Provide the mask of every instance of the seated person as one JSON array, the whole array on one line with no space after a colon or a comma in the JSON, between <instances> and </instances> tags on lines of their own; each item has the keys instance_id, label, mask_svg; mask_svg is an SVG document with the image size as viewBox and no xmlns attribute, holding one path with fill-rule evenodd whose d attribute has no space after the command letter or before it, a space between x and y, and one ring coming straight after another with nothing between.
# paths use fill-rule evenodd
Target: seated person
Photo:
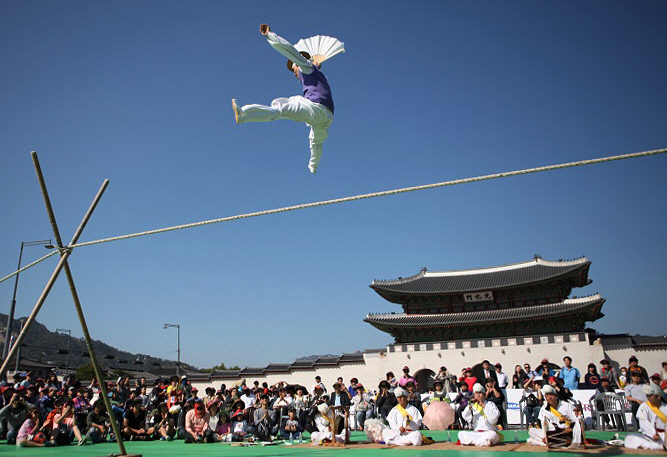
<instances>
[{"instance_id":1,"label":"seated person","mask_svg":"<svg viewBox=\"0 0 667 457\"><path fill-rule=\"evenodd\" d=\"M571 403L559 399L556 389L550 385L545 385L542 390L546 403L540 410L538 417L542 425L542 428L534 428L529 430L529 437L526 443L541 446L548 446L548 442L547 437L554 437L554 443L573 447L578 447L582 442L583 437L580 418L582 414L580 410L575 410Z\"/></svg>"},{"instance_id":2,"label":"seated person","mask_svg":"<svg viewBox=\"0 0 667 457\"><path fill-rule=\"evenodd\" d=\"M260 408L254 410L253 417L253 423L248 429L248 433L253 434L258 441L269 441L277 434L278 430L277 418L278 414L277 410L269 407L269 396L265 394L261 394L260 399Z\"/></svg>"},{"instance_id":3,"label":"seated person","mask_svg":"<svg viewBox=\"0 0 667 457\"><path fill-rule=\"evenodd\" d=\"M185 443L203 443L201 442L211 443L216 441L214 431L209 428L210 416L201 399L197 399L195 402L195 407L186 413L185 424L186 433L185 438Z\"/></svg>"},{"instance_id":4,"label":"seated person","mask_svg":"<svg viewBox=\"0 0 667 457\"><path fill-rule=\"evenodd\" d=\"M237 409L232 415L231 419L232 421L231 429L230 433L226 436L226 441L230 441L239 442L244 440L248 434L248 423L244 417L243 410Z\"/></svg>"},{"instance_id":5,"label":"seated person","mask_svg":"<svg viewBox=\"0 0 667 457\"><path fill-rule=\"evenodd\" d=\"M397 403L397 400L394 393L390 391L391 386L389 382L382 380L378 386L379 392L376 398L375 402L379 412L382 419L385 419L390 411L392 410Z\"/></svg>"},{"instance_id":6,"label":"seated person","mask_svg":"<svg viewBox=\"0 0 667 457\"><path fill-rule=\"evenodd\" d=\"M462 430L467 425L462 415L463 411L468 407L470 401L473 397L472 391L469 391L467 383L462 383L460 386L460 391L454 400L455 405L457 405L455 408L455 412L456 424L457 422Z\"/></svg>"},{"instance_id":7,"label":"seated person","mask_svg":"<svg viewBox=\"0 0 667 457\"><path fill-rule=\"evenodd\" d=\"M434 390L430 400L431 402L436 401L444 401L449 403L450 401L446 391L444 389L443 381L437 380L433 384Z\"/></svg>"},{"instance_id":8,"label":"seated person","mask_svg":"<svg viewBox=\"0 0 667 457\"><path fill-rule=\"evenodd\" d=\"M131 407L125 411L123 418L123 427L121 432L124 439L141 440L141 441L151 439L154 432L154 428L146 428L146 413L143 407L142 399L138 398L135 398L132 403Z\"/></svg>"},{"instance_id":9,"label":"seated person","mask_svg":"<svg viewBox=\"0 0 667 457\"><path fill-rule=\"evenodd\" d=\"M345 442L345 435L344 433L337 435L334 434L335 425L334 424L334 412L330 410L329 406L325 403L322 403L317 406L317 413L315 416L315 422L316 430L311 433L311 442L321 444L340 442L340 443Z\"/></svg>"},{"instance_id":10,"label":"seated person","mask_svg":"<svg viewBox=\"0 0 667 457\"><path fill-rule=\"evenodd\" d=\"M154 429L154 437L161 440L172 441L176 433L173 416L169 413L166 402L161 402L157 407L155 411L153 411L149 420L150 427Z\"/></svg>"},{"instance_id":11,"label":"seated person","mask_svg":"<svg viewBox=\"0 0 667 457\"><path fill-rule=\"evenodd\" d=\"M19 429L16 439L16 445L19 447L42 447L46 445L50 445L50 442L46 441L43 433L39 435L39 423L40 425L39 409L33 408L29 410L27 418Z\"/></svg>"},{"instance_id":12,"label":"seated person","mask_svg":"<svg viewBox=\"0 0 667 457\"><path fill-rule=\"evenodd\" d=\"M541 390L538 384L533 379L529 379L525 382L525 386L521 397L525 399L525 404L523 408L523 412L526 418L526 420L529 430L536 426L537 428L539 412L543 403L543 399Z\"/></svg>"},{"instance_id":13,"label":"seated person","mask_svg":"<svg viewBox=\"0 0 667 457\"><path fill-rule=\"evenodd\" d=\"M230 431L230 424L226 420L227 415L220 411L220 403L217 399L211 401L208 405L208 409L210 417L209 424L209 428L214 432L216 441L224 441L227 435Z\"/></svg>"},{"instance_id":14,"label":"seated person","mask_svg":"<svg viewBox=\"0 0 667 457\"><path fill-rule=\"evenodd\" d=\"M389 425L389 430L383 434L386 444L403 446L412 445L418 446L422 444L423 436L419 431L422 421L422 416L418 409L412 405L408 403L408 392L401 387L397 387L394 392L398 403L387 415L387 421Z\"/></svg>"},{"instance_id":15,"label":"seated person","mask_svg":"<svg viewBox=\"0 0 667 457\"><path fill-rule=\"evenodd\" d=\"M288 408L288 418L281 423L279 434L281 438L286 439L300 439L302 431L303 431L297 418L297 410L294 408Z\"/></svg>"},{"instance_id":16,"label":"seated person","mask_svg":"<svg viewBox=\"0 0 667 457\"><path fill-rule=\"evenodd\" d=\"M59 412L56 412L53 417L51 436L51 440L56 442L59 445L69 445L75 438L80 446L87 442L87 438L81 434L80 430L75 423L74 416L74 403L69 397L65 397L66 399L64 404L60 408Z\"/></svg>"},{"instance_id":17,"label":"seated person","mask_svg":"<svg viewBox=\"0 0 667 457\"><path fill-rule=\"evenodd\" d=\"M0 411L0 421L3 425L2 427L2 434L6 436L7 444L15 444L19 430L28 417L29 407L22 395L18 392L13 390L13 388L7 388L7 391L11 389L13 393L6 405Z\"/></svg>"},{"instance_id":18,"label":"seated person","mask_svg":"<svg viewBox=\"0 0 667 457\"><path fill-rule=\"evenodd\" d=\"M496 424L500 417L500 412L495 404L491 401L487 401L485 387L478 383L473 386L473 398L462 412L462 416L465 421L471 425L471 430L466 430L459 432L458 436L459 440L462 445L488 446L497 444L501 441L496 429Z\"/></svg>"},{"instance_id":19,"label":"seated person","mask_svg":"<svg viewBox=\"0 0 667 457\"><path fill-rule=\"evenodd\" d=\"M105 412L104 404L102 400L98 400L93 406L92 410L88 414L86 418L86 435L89 441L93 443L97 443L105 441L109 429L107 425L108 418Z\"/></svg>"},{"instance_id":20,"label":"seated person","mask_svg":"<svg viewBox=\"0 0 667 457\"><path fill-rule=\"evenodd\" d=\"M662 391L656 384L646 384L642 386L648 400L640 405L637 411L636 417L640 427L641 433L630 433L625 436L625 447L633 449L665 450L665 430L667 426L667 405L663 402L661 397Z\"/></svg>"},{"instance_id":21,"label":"seated person","mask_svg":"<svg viewBox=\"0 0 667 457\"><path fill-rule=\"evenodd\" d=\"M486 400L494 403L498 409L500 413L500 417L498 421L498 428L503 428L500 426L506 424L504 404L505 400L505 396L502 391L498 387L497 382L494 378L490 377L486 379Z\"/></svg>"}]
</instances>

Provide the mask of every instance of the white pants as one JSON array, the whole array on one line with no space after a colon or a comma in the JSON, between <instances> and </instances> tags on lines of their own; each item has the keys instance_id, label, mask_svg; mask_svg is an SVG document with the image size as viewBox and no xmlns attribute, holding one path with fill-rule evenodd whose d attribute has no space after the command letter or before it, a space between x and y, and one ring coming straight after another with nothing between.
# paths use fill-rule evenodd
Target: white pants
<instances>
[{"instance_id":1,"label":"white pants","mask_svg":"<svg viewBox=\"0 0 667 457\"><path fill-rule=\"evenodd\" d=\"M317 445L320 441L327 440L333 441L334 436L333 432L329 431L325 431L319 432L320 431L315 431L311 433L311 442ZM344 442L345 440L344 432L338 435L335 435L335 441Z\"/></svg>"},{"instance_id":2,"label":"white pants","mask_svg":"<svg viewBox=\"0 0 667 457\"><path fill-rule=\"evenodd\" d=\"M628 433L625 438L625 447L633 449L642 449L663 450L665 443L664 439L665 437L664 432L659 434L662 439L655 441L649 437L642 434L636 433Z\"/></svg>"},{"instance_id":3,"label":"white pants","mask_svg":"<svg viewBox=\"0 0 667 457\"><path fill-rule=\"evenodd\" d=\"M395 430L389 429L388 428L383 430L382 434L384 442L388 445L409 446L409 445L418 446L422 444L422 437L421 432L414 430L416 431L407 432L402 434Z\"/></svg>"},{"instance_id":4,"label":"white pants","mask_svg":"<svg viewBox=\"0 0 667 457\"><path fill-rule=\"evenodd\" d=\"M255 122L268 122L280 119L287 119L308 124L311 129L309 137L311 155L309 163L309 168L312 174L316 172L322 153L322 144L328 136L328 130L333 120L333 113L323 105L311 101L302 96L294 96L287 98L278 98L272 101L271 106L253 104L240 107L241 115L238 123Z\"/></svg>"},{"instance_id":5,"label":"white pants","mask_svg":"<svg viewBox=\"0 0 667 457\"><path fill-rule=\"evenodd\" d=\"M527 439L527 443L532 445L547 446L543 440L545 436L544 430L540 428L529 429L529 438ZM581 446L583 436L580 423L576 421L573 427L573 432L572 441L569 448L576 448Z\"/></svg>"},{"instance_id":6,"label":"white pants","mask_svg":"<svg viewBox=\"0 0 667 457\"><path fill-rule=\"evenodd\" d=\"M500 443L500 438L497 432L489 430L490 431L460 431L458 434L458 438L462 445L489 446L494 445Z\"/></svg>"}]
</instances>

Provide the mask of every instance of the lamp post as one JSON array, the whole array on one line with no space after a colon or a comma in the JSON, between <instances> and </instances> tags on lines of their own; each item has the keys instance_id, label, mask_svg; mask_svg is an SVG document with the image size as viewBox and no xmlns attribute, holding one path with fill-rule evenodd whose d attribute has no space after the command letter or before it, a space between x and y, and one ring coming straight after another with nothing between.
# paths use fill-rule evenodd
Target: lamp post
<instances>
[{"instance_id":1,"label":"lamp post","mask_svg":"<svg viewBox=\"0 0 667 457\"><path fill-rule=\"evenodd\" d=\"M180 379L180 325L178 324L164 324L162 329L173 328L177 328L177 375Z\"/></svg>"},{"instance_id":2,"label":"lamp post","mask_svg":"<svg viewBox=\"0 0 667 457\"><path fill-rule=\"evenodd\" d=\"M67 329L58 329L57 327L56 332L59 333L67 333L68 335L68 340L66 358L66 367L65 371L67 377L69 374L69 356L70 348L71 334L71 330Z\"/></svg>"},{"instance_id":3,"label":"lamp post","mask_svg":"<svg viewBox=\"0 0 667 457\"><path fill-rule=\"evenodd\" d=\"M11 337L11 332L14 316L16 304L16 300L19 278L18 272L15 276L15 281L12 299L8 316L5 340L3 350L2 357L3 361L5 360L9 351L9 344ZM21 269L22 254L24 246L36 246L41 245L48 249L53 249L54 247L51 243L50 239L46 240L22 241L21 244L18 262L18 266L17 271Z\"/></svg>"}]
</instances>

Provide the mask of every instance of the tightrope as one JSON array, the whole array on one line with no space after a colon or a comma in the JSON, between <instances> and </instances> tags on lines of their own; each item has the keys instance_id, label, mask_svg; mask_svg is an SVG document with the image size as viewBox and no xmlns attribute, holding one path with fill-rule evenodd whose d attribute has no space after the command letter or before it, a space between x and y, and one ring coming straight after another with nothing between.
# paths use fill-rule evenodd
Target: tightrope
<instances>
[{"instance_id":1,"label":"tightrope","mask_svg":"<svg viewBox=\"0 0 667 457\"><path fill-rule=\"evenodd\" d=\"M667 148L614 156L564 163L515 171L505 172L417 186L383 191L323 201L302 204L274 209L243 214L227 217L169 227L91 241L76 244L66 247L71 249L116 241L174 231L248 218L292 211L359 200L416 191L476 182L507 177L536 173L627 159L642 157L667 153ZM0 279L0 283L36 265L58 252L54 251L43 257Z\"/></svg>"}]
</instances>

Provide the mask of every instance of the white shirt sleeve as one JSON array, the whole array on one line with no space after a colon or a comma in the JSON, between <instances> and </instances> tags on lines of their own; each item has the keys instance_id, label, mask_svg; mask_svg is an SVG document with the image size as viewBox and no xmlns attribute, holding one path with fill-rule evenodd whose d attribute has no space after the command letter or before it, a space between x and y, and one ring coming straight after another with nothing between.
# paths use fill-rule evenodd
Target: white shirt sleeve
<instances>
[{"instance_id":1,"label":"white shirt sleeve","mask_svg":"<svg viewBox=\"0 0 667 457\"><path fill-rule=\"evenodd\" d=\"M273 32L269 32L267 35L267 40L272 47L278 52L296 64L304 74L310 74L313 70L313 64L306 59L300 53L294 46L284 39Z\"/></svg>"}]
</instances>

